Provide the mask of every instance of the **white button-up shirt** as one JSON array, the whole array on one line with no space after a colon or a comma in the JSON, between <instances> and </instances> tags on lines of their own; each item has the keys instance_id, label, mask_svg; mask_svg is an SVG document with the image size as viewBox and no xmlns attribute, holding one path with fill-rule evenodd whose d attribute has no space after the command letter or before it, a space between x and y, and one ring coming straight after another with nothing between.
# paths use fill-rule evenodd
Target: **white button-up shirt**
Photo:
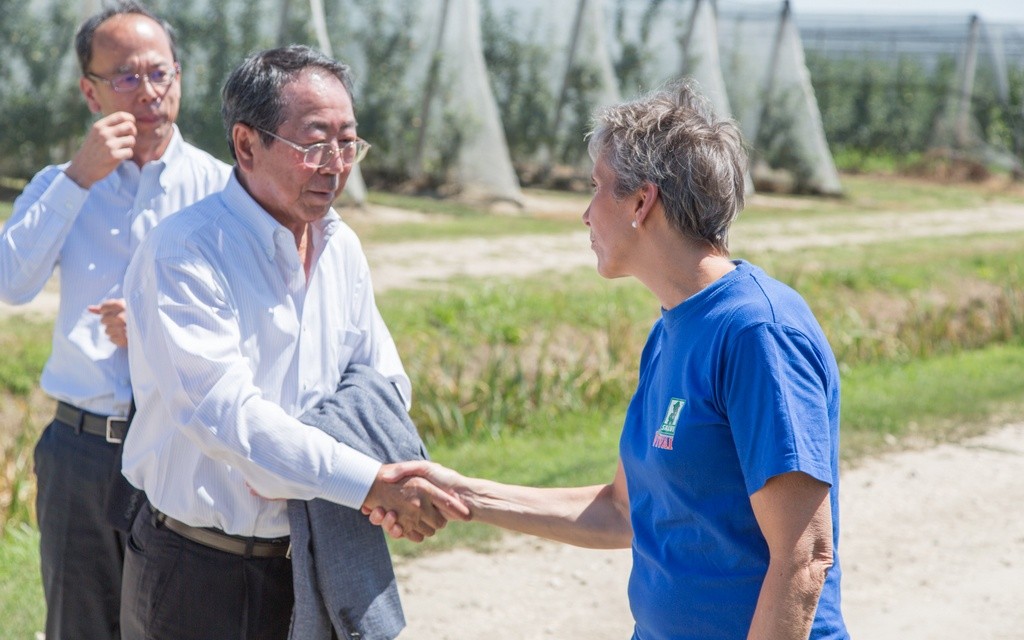
<instances>
[{"instance_id":1,"label":"white button-up shirt","mask_svg":"<svg viewBox=\"0 0 1024 640\"><path fill-rule=\"evenodd\" d=\"M126 477L145 492L156 509L193 526L214 527L234 535L272 537L288 534L285 498L310 499L317 497L355 508L361 505L381 464L296 419L333 391L350 362L370 365L392 381L407 400L412 389L390 334L376 307L368 265L357 236L332 210L311 228L315 260L307 281L292 233L275 221L233 177L224 191L188 208L157 228L139 249L126 277L130 366L138 409L124 447L123 470Z\"/></svg>"},{"instance_id":2,"label":"white button-up shirt","mask_svg":"<svg viewBox=\"0 0 1024 640\"><path fill-rule=\"evenodd\" d=\"M15 202L12 216L4 226L0 246L0 300L10 304L28 303L40 292L59 265L60 277L60 306L54 329L52 351L42 375L41 388L52 397L98 414L126 416L131 398L127 352L110 342L98 315L88 312L88 307L109 298L122 298L122 281L130 259L146 234L166 217L224 187L230 174L230 166L185 142L175 127L172 140L162 157L141 167L130 161L122 162L113 173L85 190L63 174L68 164L47 167L38 173Z\"/></svg>"}]
</instances>

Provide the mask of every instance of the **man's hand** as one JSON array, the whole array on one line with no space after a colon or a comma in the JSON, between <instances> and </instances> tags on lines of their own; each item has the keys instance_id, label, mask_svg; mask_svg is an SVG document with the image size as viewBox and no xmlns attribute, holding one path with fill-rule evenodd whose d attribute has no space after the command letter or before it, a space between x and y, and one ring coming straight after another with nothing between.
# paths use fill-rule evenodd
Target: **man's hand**
<instances>
[{"instance_id":1,"label":"man's hand","mask_svg":"<svg viewBox=\"0 0 1024 640\"><path fill-rule=\"evenodd\" d=\"M126 307L124 299L108 299L103 301L98 305L91 305L87 308L90 312L101 316L100 323L105 326L106 333L112 342L119 347L127 347L126 318L125 311Z\"/></svg>"},{"instance_id":2,"label":"man's hand","mask_svg":"<svg viewBox=\"0 0 1024 640\"><path fill-rule=\"evenodd\" d=\"M408 482L417 478L428 481L429 485L442 492L447 499L434 504L444 518L448 519L469 521L473 516L458 493L465 488L465 478L456 472L436 463L425 461L410 461L383 466L377 478L388 483ZM363 512L368 515L372 523L380 526L394 538L404 537L406 530L397 512L383 507L368 508L364 505Z\"/></svg>"},{"instance_id":3,"label":"man's hand","mask_svg":"<svg viewBox=\"0 0 1024 640\"><path fill-rule=\"evenodd\" d=\"M122 161L133 157L137 132L135 118L132 114L125 112L115 112L100 119L91 127L82 145L65 171L66 175L80 186L87 189L110 174Z\"/></svg>"},{"instance_id":4,"label":"man's hand","mask_svg":"<svg viewBox=\"0 0 1024 640\"><path fill-rule=\"evenodd\" d=\"M384 529L393 537L405 537L415 542L420 542L445 526L449 517L454 519L469 520L469 511L458 498L422 478L416 477L404 477L390 470L397 465L383 465L362 506L363 512L368 514L376 512L387 515L391 526Z\"/></svg>"}]
</instances>

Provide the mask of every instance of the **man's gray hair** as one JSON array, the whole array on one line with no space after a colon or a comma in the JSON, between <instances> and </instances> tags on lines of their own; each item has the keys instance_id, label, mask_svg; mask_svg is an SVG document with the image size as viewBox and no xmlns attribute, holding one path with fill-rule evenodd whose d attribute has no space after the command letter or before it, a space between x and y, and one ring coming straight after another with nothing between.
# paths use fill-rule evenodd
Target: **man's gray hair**
<instances>
[{"instance_id":1,"label":"man's gray hair","mask_svg":"<svg viewBox=\"0 0 1024 640\"><path fill-rule=\"evenodd\" d=\"M276 131L283 121L286 107L282 99L282 89L303 71L310 68L319 68L335 76L343 84L351 99L353 95L351 71L348 66L310 47L303 45L291 45L250 54L228 77L223 87L221 113L231 155L236 159L232 135L233 125L239 123L272 132ZM270 144L274 139L261 131L260 136L264 144Z\"/></svg>"},{"instance_id":2,"label":"man's gray hair","mask_svg":"<svg viewBox=\"0 0 1024 640\"><path fill-rule=\"evenodd\" d=\"M597 113L588 148L592 160L602 156L617 178L613 193L617 199L624 198L650 183L657 187L669 224L688 238L705 242L727 256L730 227L744 206L744 183L747 158L738 126L730 119L717 116L708 101L699 94L691 82L679 82L628 102L603 109Z\"/></svg>"}]
</instances>

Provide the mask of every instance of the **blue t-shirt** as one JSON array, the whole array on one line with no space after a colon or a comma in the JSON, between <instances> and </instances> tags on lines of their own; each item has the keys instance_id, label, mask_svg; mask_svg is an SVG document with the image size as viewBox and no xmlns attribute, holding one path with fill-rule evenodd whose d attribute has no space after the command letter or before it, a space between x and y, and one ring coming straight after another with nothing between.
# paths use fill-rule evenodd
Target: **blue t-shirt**
<instances>
[{"instance_id":1,"label":"blue t-shirt","mask_svg":"<svg viewBox=\"0 0 1024 640\"><path fill-rule=\"evenodd\" d=\"M812 312L797 293L747 262L736 261L737 268L663 315L654 325L641 357L639 384L627 413L619 449L627 479L633 531L633 567L629 584L629 600L636 623L634 640L743 639L747 635L769 559L769 551L748 499L773 476L798 470L829 484L833 523L834 565L828 573L810 637L815 640L849 638L840 611L839 515L838 506L839 373L834 356Z\"/></svg>"}]
</instances>

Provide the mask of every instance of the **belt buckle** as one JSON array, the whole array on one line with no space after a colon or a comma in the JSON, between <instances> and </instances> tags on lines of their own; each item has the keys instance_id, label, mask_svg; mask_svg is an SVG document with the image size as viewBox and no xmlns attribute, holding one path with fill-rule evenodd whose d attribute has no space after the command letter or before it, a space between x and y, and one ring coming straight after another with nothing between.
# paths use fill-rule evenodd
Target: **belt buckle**
<instances>
[{"instance_id":1,"label":"belt buckle","mask_svg":"<svg viewBox=\"0 0 1024 640\"><path fill-rule=\"evenodd\" d=\"M123 442L123 438L114 435L112 426L117 423L127 424L127 420L128 419L114 416L107 416L106 423L105 438L108 443L119 444Z\"/></svg>"}]
</instances>

